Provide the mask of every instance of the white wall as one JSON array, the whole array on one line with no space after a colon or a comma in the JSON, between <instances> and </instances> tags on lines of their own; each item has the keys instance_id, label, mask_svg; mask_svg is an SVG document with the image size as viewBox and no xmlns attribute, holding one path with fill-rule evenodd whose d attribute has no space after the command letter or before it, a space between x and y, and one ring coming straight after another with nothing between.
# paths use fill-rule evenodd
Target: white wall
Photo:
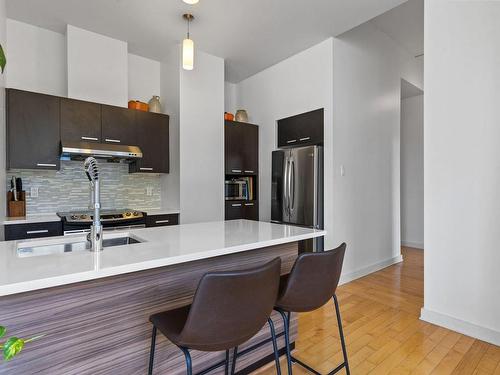
<instances>
[{"instance_id":1,"label":"white wall","mask_svg":"<svg viewBox=\"0 0 500 375\"><path fill-rule=\"evenodd\" d=\"M66 39L64 35L18 21L7 19L7 41L6 50L9 62L6 74L7 78L6 85L9 87L61 96L67 96L67 70Z\"/></svg>"},{"instance_id":2,"label":"white wall","mask_svg":"<svg viewBox=\"0 0 500 375\"><path fill-rule=\"evenodd\" d=\"M424 157L423 152L424 148L423 139L423 115L424 111L423 104L423 95L412 96L401 101L401 239L403 246L408 246L423 249L424 239L424 169L423 165Z\"/></svg>"},{"instance_id":3,"label":"white wall","mask_svg":"<svg viewBox=\"0 0 500 375\"><path fill-rule=\"evenodd\" d=\"M195 69L191 71L181 70L180 80L180 201L181 221L184 223L223 220L224 216L224 130L223 123L224 101L224 60L220 58L198 51L195 56Z\"/></svg>"},{"instance_id":4,"label":"white wall","mask_svg":"<svg viewBox=\"0 0 500 375\"><path fill-rule=\"evenodd\" d=\"M175 46L170 52L167 58L161 64L161 101L164 112L169 114L169 136L170 158L170 170L168 174L162 176L162 205L165 207L180 208L180 151L179 147L180 103L180 77L181 73L180 60L180 46ZM181 221L183 216L181 212Z\"/></svg>"},{"instance_id":5,"label":"white wall","mask_svg":"<svg viewBox=\"0 0 500 375\"><path fill-rule=\"evenodd\" d=\"M237 85L233 83L225 81L224 85L225 93L224 92L225 99L224 108L225 112L229 112L235 114L237 109Z\"/></svg>"},{"instance_id":6,"label":"white wall","mask_svg":"<svg viewBox=\"0 0 500 375\"><path fill-rule=\"evenodd\" d=\"M140 56L132 54L128 54L128 100L139 100L147 103L151 99L153 95L161 95L160 83L161 79L160 80L161 73L160 62Z\"/></svg>"},{"instance_id":7,"label":"white wall","mask_svg":"<svg viewBox=\"0 0 500 375\"><path fill-rule=\"evenodd\" d=\"M500 50L500 3L491 1L469 1L425 0L425 79L426 83L424 125L425 207L425 302L422 319L457 330L471 336L500 345L500 252L498 248L500 240Z\"/></svg>"},{"instance_id":8,"label":"white wall","mask_svg":"<svg viewBox=\"0 0 500 375\"><path fill-rule=\"evenodd\" d=\"M113 105L126 107L128 102L128 62L127 43L69 25L67 29L68 96L72 98Z\"/></svg>"},{"instance_id":9,"label":"white wall","mask_svg":"<svg viewBox=\"0 0 500 375\"><path fill-rule=\"evenodd\" d=\"M247 109L250 122L259 125L259 210L260 220L269 221L271 213L271 152L277 148L276 133L276 120L320 108L325 108L325 165L332 165L332 144L333 64L333 39L330 38L241 82L237 85L238 107ZM332 230L331 223L332 205L331 194L325 194L325 228ZM325 191L331 191L332 169L325 168Z\"/></svg>"},{"instance_id":10,"label":"white wall","mask_svg":"<svg viewBox=\"0 0 500 375\"><path fill-rule=\"evenodd\" d=\"M423 71L411 55L399 47L393 40L370 23L366 23L334 39L334 119L333 142L334 164L333 201L333 243L346 241L348 245L344 266L344 280L348 280L396 262L400 260L400 132L401 77L421 88ZM340 165L345 167L345 176L340 176Z\"/></svg>"}]
</instances>

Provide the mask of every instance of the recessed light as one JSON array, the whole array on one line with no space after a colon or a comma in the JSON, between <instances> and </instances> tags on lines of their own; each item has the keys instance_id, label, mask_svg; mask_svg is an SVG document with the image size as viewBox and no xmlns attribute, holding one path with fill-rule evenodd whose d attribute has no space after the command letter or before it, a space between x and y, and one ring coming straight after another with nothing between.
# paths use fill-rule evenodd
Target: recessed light
<instances>
[{"instance_id":1,"label":"recessed light","mask_svg":"<svg viewBox=\"0 0 500 375\"><path fill-rule=\"evenodd\" d=\"M191 5L197 4L200 1L198 0L183 0L184 3Z\"/></svg>"}]
</instances>

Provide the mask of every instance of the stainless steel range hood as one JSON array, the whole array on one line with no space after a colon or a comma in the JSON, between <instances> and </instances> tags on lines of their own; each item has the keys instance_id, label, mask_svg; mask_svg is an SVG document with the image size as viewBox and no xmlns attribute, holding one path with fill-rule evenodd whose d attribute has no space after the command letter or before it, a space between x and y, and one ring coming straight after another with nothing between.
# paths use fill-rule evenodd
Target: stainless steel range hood
<instances>
[{"instance_id":1,"label":"stainless steel range hood","mask_svg":"<svg viewBox=\"0 0 500 375\"><path fill-rule=\"evenodd\" d=\"M137 146L114 144L83 142L62 142L61 159L82 160L90 155L96 158L106 159L110 161L126 161L130 162L142 158L143 155L141 149Z\"/></svg>"}]
</instances>

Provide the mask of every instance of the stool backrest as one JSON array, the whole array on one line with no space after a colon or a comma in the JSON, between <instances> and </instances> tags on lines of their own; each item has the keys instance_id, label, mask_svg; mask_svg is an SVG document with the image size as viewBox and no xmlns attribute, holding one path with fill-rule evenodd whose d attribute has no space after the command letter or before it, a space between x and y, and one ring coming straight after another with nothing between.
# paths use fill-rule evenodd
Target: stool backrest
<instances>
[{"instance_id":1,"label":"stool backrest","mask_svg":"<svg viewBox=\"0 0 500 375\"><path fill-rule=\"evenodd\" d=\"M277 258L261 266L245 270L208 273L204 275L199 284L192 303L186 323L180 335L180 341L187 346L195 346L201 350L210 351L224 350L240 345L256 334L266 322L271 313L278 294L281 265L281 258Z\"/></svg>"},{"instance_id":2,"label":"stool backrest","mask_svg":"<svg viewBox=\"0 0 500 375\"><path fill-rule=\"evenodd\" d=\"M277 302L277 306L289 311L302 312L314 310L326 304L334 295L340 278L346 246L344 242L338 248L329 251L313 253L302 253L297 259L280 294Z\"/></svg>"}]
</instances>

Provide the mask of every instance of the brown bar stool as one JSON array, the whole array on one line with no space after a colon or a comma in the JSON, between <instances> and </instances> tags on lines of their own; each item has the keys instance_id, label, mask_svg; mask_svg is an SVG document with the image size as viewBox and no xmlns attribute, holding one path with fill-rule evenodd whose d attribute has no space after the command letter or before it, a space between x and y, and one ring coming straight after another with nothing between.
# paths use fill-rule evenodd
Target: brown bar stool
<instances>
[{"instance_id":1,"label":"brown bar stool","mask_svg":"<svg viewBox=\"0 0 500 375\"><path fill-rule=\"evenodd\" d=\"M289 332L291 312L306 312L315 310L326 304L332 297L334 302L342 349L344 362L331 371L328 375L336 373L345 367L346 373L350 373L344 335L338 302L335 292L339 282L346 246L345 242L336 249L324 252L299 254L289 275L282 276L280 284L280 295L275 305L275 309L281 314L284 322L288 369L288 374L292 375L292 360L316 375L321 375L318 371L292 356L290 352Z\"/></svg>"},{"instance_id":2,"label":"brown bar stool","mask_svg":"<svg viewBox=\"0 0 500 375\"><path fill-rule=\"evenodd\" d=\"M226 351L226 359L197 374L205 374L221 366L225 365L225 374L229 374L229 350L233 348L233 356L230 374L234 374L238 353L237 348L256 334L267 321L270 328L274 351L277 373L281 374L279 363L279 357L274 326L270 316L278 294L281 264L281 259L277 258L261 266L246 270L208 273L203 276L199 283L191 305L155 314L149 317L153 326L149 367L148 374L152 374L153 369L156 335L158 330L184 353L188 375L192 375L192 363L189 350L211 351Z\"/></svg>"}]
</instances>

